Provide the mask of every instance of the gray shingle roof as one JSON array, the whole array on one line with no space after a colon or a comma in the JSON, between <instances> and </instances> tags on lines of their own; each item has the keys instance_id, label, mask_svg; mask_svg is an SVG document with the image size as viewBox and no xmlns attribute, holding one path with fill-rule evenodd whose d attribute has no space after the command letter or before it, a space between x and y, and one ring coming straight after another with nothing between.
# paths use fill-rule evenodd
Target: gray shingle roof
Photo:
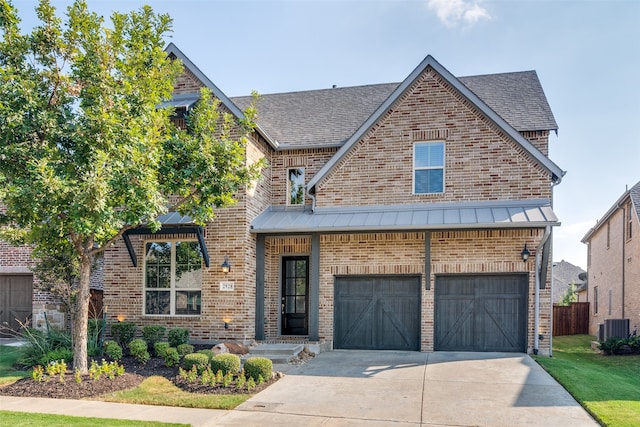
<instances>
[{"instance_id":1,"label":"gray shingle roof","mask_svg":"<svg viewBox=\"0 0 640 427\"><path fill-rule=\"evenodd\" d=\"M435 203L408 205L331 208L318 208L314 211L309 210L271 207L256 218L251 225L251 231L255 233L298 232L378 231L399 230L495 228L539 227L559 225L558 219L552 210L548 200L524 200L517 201L466 202L458 203Z\"/></svg>"},{"instance_id":2,"label":"gray shingle roof","mask_svg":"<svg viewBox=\"0 0 640 427\"><path fill-rule=\"evenodd\" d=\"M399 83L371 85L262 95L258 105L258 122L265 131L280 144L280 148L297 147L341 146L389 96L398 87ZM477 76L462 77L458 79L515 129L519 131L556 130L557 126L535 71L519 72ZM231 97L232 102L242 109L248 107L252 97Z\"/></svg>"},{"instance_id":3,"label":"gray shingle roof","mask_svg":"<svg viewBox=\"0 0 640 427\"><path fill-rule=\"evenodd\" d=\"M582 273L586 273L583 269L563 260L562 261L553 263L552 275L553 279L553 292L552 299L554 303L559 303L569 287L571 283L575 284L576 288L584 284L582 280L578 277Z\"/></svg>"},{"instance_id":4,"label":"gray shingle roof","mask_svg":"<svg viewBox=\"0 0 640 427\"><path fill-rule=\"evenodd\" d=\"M459 80L472 91L514 128L519 131L557 130L558 126L550 108L536 72L532 71L517 72L476 76L460 77Z\"/></svg>"},{"instance_id":5,"label":"gray shingle roof","mask_svg":"<svg viewBox=\"0 0 640 427\"><path fill-rule=\"evenodd\" d=\"M636 211L637 217L638 215L638 219L640 222L640 182L637 182L629 191L631 200Z\"/></svg>"}]
</instances>

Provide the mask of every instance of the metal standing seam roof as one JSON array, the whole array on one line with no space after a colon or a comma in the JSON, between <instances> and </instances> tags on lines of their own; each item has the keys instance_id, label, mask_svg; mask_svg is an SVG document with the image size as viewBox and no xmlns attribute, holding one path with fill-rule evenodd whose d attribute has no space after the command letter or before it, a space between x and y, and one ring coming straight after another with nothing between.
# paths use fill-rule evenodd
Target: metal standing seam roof
<instances>
[{"instance_id":1,"label":"metal standing seam roof","mask_svg":"<svg viewBox=\"0 0 640 427\"><path fill-rule=\"evenodd\" d=\"M273 207L265 211L252 222L250 230L254 233L278 233L360 231L385 231L443 229L501 228L537 227L555 226L560 224L550 205L549 200L525 200L520 201L441 203L405 205L371 206L340 208L318 208L313 212L306 209L277 208Z\"/></svg>"}]
</instances>

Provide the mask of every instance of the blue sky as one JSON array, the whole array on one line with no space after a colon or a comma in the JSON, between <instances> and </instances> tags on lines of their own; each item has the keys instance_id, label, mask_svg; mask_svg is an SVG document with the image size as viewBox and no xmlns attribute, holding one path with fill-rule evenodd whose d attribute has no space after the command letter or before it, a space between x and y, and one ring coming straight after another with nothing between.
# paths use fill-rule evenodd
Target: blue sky
<instances>
[{"instance_id":1,"label":"blue sky","mask_svg":"<svg viewBox=\"0 0 640 427\"><path fill-rule=\"evenodd\" d=\"M249 94L252 90L269 93L402 81L428 53L456 76L462 76L528 70L537 71L559 127L559 133L550 138L550 158L568 173L555 189L554 208L563 225L554 231L554 261L565 260L586 269L586 246L580 242L582 237L626 190L640 180L640 141L633 130L640 120L640 1L539 0L535 1L507 0L382 0L196 1L180 0L148 1L88 0L90 8L106 17L114 10L129 11L148 3L158 12L170 14L174 20L174 31L170 39L228 96ZM34 1L15 1L26 27L35 24ZM69 1L52 1L62 12Z\"/></svg>"}]
</instances>

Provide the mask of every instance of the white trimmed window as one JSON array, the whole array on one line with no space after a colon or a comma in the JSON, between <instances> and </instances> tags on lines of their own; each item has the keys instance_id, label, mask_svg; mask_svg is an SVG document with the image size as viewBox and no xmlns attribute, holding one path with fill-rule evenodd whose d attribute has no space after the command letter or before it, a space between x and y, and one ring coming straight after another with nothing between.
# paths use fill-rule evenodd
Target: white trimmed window
<instances>
[{"instance_id":1,"label":"white trimmed window","mask_svg":"<svg viewBox=\"0 0 640 427\"><path fill-rule=\"evenodd\" d=\"M197 241L151 241L145 243L145 252L144 315L200 315L201 311L202 265L202 254L200 246Z\"/></svg>"},{"instance_id":2,"label":"white trimmed window","mask_svg":"<svg viewBox=\"0 0 640 427\"><path fill-rule=\"evenodd\" d=\"M431 194L444 192L444 164L445 146L444 142L439 141L437 142L418 142L414 144L414 194Z\"/></svg>"},{"instance_id":3,"label":"white trimmed window","mask_svg":"<svg viewBox=\"0 0 640 427\"><path fill-rule=\"evenodd\" d=\"M288 196L287 205L304 205L305 197L305 174L304 168L300 167L298 168L294 168L288 169L287 174L288 178L287 183L287 192Z\"/></svg>"}]
</instances>

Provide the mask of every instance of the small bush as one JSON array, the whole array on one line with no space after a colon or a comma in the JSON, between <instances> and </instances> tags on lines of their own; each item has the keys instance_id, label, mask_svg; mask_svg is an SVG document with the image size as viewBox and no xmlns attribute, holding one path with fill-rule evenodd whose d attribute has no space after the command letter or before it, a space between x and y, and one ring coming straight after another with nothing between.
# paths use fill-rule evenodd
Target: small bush
<instances>
[{"instance_id":1,"label":"small bush","mask_svg":"<svg viewBox=\"0 0 640 427\"><path fill-rule=\"evenodd\" d=\"M120 365L116 361L111 362L107 362L103 359L100 365L94 359L91 363L89 369L89 375L90 379L95 380L99 380L103 375L110 379L114 379L115 377L123 375L125 372L124 366Z\"/></svg>"},{"instance_id":2,"label":"small bush","mask_svg":"<svg viewBox=\"0 0 640 427\"><path fill-rule=\"evenodd\" d=\"M170 348L170 346L168 342L156 342L154 345L154 351L156 355L157 356L163 358L165 357L166 350Z\"/></svg>"},{"instance_id":3,"label":"small bush","mask_svg":"<svg viewBox=\"0 0 640 427\"><path fill-rule=\"evenodd\" d=\"M189 330L185 328L175 328L168 331L168 341L171 347L177 347L182 344L187 344L189 337Z\"/></svg>"},{"instance_id":4,"label":"small bush","mask_svg":"<svg viewBox=\"0 0 640 427\"><path fill-rule=\"evenodd\" d=\"M199 350L195 353L204 354L208 356L209 362L214 356L215 355L213 351L208 349L202 349L204 350Z\"/></svg>"},{"instance_id":5,"label":"small bush","mask_svg":"<svg viewBox=\"0 0 640 427\"><path fill-rule=\"evenodd\" d=\"M176 348L172 347L166 349L164 356L165 366L170 367L172 367L178 365L180 361L180 357Z\"/></svg>"},{"instance_id":6,"label":"small bush","mask_svg":"<svg viewBox=\"0 0 640 427\"><path fill-rule=\"evenodd\" d=\"M191 370L194 366L200 375L209 365L209 359L207 355L198 353L189 353L184 356L182 363L182 367L186 370Z\"/></svg>"},{"instance_id":7,"label":"small bush","mask_svg":"<svg viewBox=\"0 0 640 427\"><path fill-rule=\"evenodd\" d=\"M39 364L46 365L52 363L50 362L62 361L71 363L73 360L73 351L68 348L59 348L52 350L48 351L46 354L42 355L38 362Z\"/></svg>"},{"instance_id":8,"label":"small bush","mask_svg":"<svg viewBox=\"0 0 640 427\"><path fill-rule=\"evenodd\" d=\"M177 346L177 350L180 356L184 356L188 354L190 354L194 352L194 346L189 344L181 344Z\"/></svg>"},{"instance_id":9,"label":"small bush","mask_svg":"<svg viewBox=\"0 0 640 427\"><path fill-rule=\"evenodd\" d=\"M114 361L118 361L122 359L123 353L122 347L115 341L111 340L107 340L104 344L104 354L110 359Z\"/></svg>"},{"instance_id":10,"label":"small bush","mask_svg":"<svg viewBox=\"0 0 640 427\"><path fill-rule=\"evenodd\" d=\"M157 325L147 325L142 328L142 336L143 340L147 343L149 349L153 349L155 352L155 346L154 348L155 343L160 342L164 338L166 330L165 326Z\"/></svg>"},{"instance_id":11,"label":"small bush","mask_svg":"<svg viewBox=\"0 0 640 427\"><path fill-rule=\"evenodd\" d=\"M101 343L100 342L101 337L103 337L103 331L105 324L102 319L88 319L87 337L87 341L88 355L93 357L98 355L102 349L100 347Z\"/></svg>"},{"instance_id":12,"label":"small bush","mask_svg":"<svg viewBox=\"0 0 640 427\"><path fill-rule=\"evenodd\" d=\"M34 328L23 328L20 333L20 337L25 341L25 345L20 348L21 355L17 362L19 366L31 367L41 363L41 359L51 351L59 349L66 349L71 350L71 338L70 334L51 327L46 332L38 330Z\"/></svg>"},{"instance_id":13,"label":"small bush","mask_svg":"<svg viewBox=\"0 0 640 427\"><path fill-rule=\"evenodd\" d=\"M233 354L220 354L214 356L210 363L213 371L216 372L219 370L225 375L229 373L233 374L237 373L240 369L240 356Z\"/></svg>"},{"instance_id":14,"label":"small bush","mask_svg":"<svg viewBox=\"0 0 640 427\"><path fill-rule=\"evenodd\" d=\"M134 323L130 322L120 322L112 324L111 329L111 333L115 341L123 348L128 348L130 343L135 337L137 327Z\"/></svg>"},{"instance_id":15,"label":"small bush","mask_svg":"<svg viewBox=\"0 0 640 427\"><path fill-rule=\"evenodd\" d=\"M246 360L244 367L245 374L249 377L254 379L254 381L258 381L260 376L264 379L268 379L272 378L273 365L271 360L267 358L259 357L251 357Z\"/></svg>"},{"instance_id":16,"label":"small bush","mask_svg":"<svg viewBox=\"0 0 640 427\"><path fill-rule=\"evenodd\" d=\"M147 344L144 340L140 339L133 339L129 344L129 350L132 356L134 356L136 360L140 363L144 364L148 362L150 356L147 350Z\"/></svg>"},{"instance_id":17,"label":"small bush","mask_svg":"<svg viewBox=\"0 0 640 427\"><path fill-rule=\"evenodd\" d=\"M622 339L615 337L609 337L606 341L600 342L599 347L604 353L608 355L615 354L619 354L622 350L625 345L627 345L627 339Z\"/></svg>"}]
</instances>

